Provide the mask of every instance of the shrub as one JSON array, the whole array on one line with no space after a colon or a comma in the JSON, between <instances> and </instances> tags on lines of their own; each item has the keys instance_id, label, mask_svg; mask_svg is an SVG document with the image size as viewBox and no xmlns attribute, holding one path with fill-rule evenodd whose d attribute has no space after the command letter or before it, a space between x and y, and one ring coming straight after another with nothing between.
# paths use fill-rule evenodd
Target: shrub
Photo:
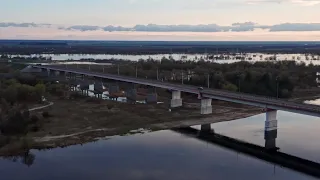
<instances>
[{"instance_id":1,"label":"shrub","mask_svg":"<svg viewBox=\"0 0 320 180\"><path fill-rule=\"evenodd\" d=\"M110 111L114 106L113 104L108 104L107 107Z\"/></svg>"},{"instance_id":2,"label":"shrub","mask_svg":"<svg viewBox=\"0 0 320 180\"><path fill-rule=\"evenodd\" d=\"M38 132L40 129L41 128L37 125L35 125L30 128L32 132Z\"/></svg>"},{"instance_id":3,"label":"shrub","mask_svg":"<svg viewBox=\"0 0 320 180\"><path fill-rule=\"evenodd\" d=\"M44 118L48 118L52 116L49 114L50 113L46 111L42 113L42 115Z\"/></svg>"},{"instance_id":4,"label":"shrub","mask_svg":"<svg viewBox=\"0 0 320 180\"><path fill-rule=\"evenodd\" d=\"M38 116L34 115L32 115L30 119L31 123L34 124L38 122L39 122L39 120Z\"/></svg>"},{"instance_id":5,"label":"shrub","mask_svg":"<svg viewBox=\"0 0 320 180\"><path fill-rule=\"evenodd\" d=\"M70 99L78 99L86 97L86 96L80 94L76 92L72 92L70 95Z\"/></svg>"},{"instance_id":6,"label":"shrub","mask_svg":"<svg viewBox=\"0 0 320 180\"><path fill-rule=\"evenodd\" d=\"M88 97L86 100L86 102L96 103L100 103L104 100L96 98L92 97Z\"/></svg>"}]
</instances>

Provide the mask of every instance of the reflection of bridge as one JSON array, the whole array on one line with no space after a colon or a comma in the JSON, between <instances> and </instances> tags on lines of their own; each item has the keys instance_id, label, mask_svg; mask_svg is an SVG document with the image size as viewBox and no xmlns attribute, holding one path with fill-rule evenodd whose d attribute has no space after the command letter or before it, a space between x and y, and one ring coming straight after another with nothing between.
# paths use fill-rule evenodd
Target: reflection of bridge
<instances>
[{"instance_id":1,"label":"reflection of bridge","mask_svg":"<svg viewBox=\"0 0 320 180\"><path fill-rule=\"evenodd\" d=\"M188 128L180 128L172 130L181 134L196 138L200 140L231 149L263 160L272 163L307 174L317 177L320 177L320 164L315 162L314 162L294 156L284 153L276 151L277 148L270 149L268 142L270 141L275 141L275 137L268 135L265 136L266 141L266 145L267 146L263 147L245 142L228 137L215 133L211 130L210 125L202 125L200 130L195 129L190 127Z\"/></svg>"},{"instance_id":2,"label":"reflection of bridge","mask_svg":"<svg viewBox=\"0 0 320 180\"><path fill-rule=\"evenodd\" d=\"M157 88L164 88L172 91L171 108L174 108L182 106L181 92L184 92L193 94L197 94L201 102L201 114L212 114L212 99L220 100L237 103L261 107L267 110L266 114L265 131L271 131L277 128L277 110L280 110L309 115L320 117L320 107L315 105L296 103L278 99L240 93L217 90L209 89L199 89L198 87L186 85L176 84L154 80L144 79L118 75L94 72L82 69L73 69L55 66L30 65L29 68L45 71L50 75L64 74L65 76L69 75L77 78L77 76L98 78L124 82L134 84L139 84ZM128 99L137 97L137 91L134 86L126 92ZM155 91L151 91L146 98L156 102L157 97Z\"/></svg>"}]
</instances>

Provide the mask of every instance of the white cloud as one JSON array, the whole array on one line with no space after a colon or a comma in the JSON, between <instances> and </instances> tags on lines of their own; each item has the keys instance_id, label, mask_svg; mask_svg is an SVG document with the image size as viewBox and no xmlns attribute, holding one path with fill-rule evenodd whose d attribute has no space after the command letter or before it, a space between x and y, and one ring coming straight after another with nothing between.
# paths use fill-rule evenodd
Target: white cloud
<instances>
[{"instance_id":1,"label":"white cloud","mask_svg":"<svg viewBox=\"0 0 320 180\"><path fill-rule=\"evenodd\" d=\"M253 4L270 3L288 3L300 5L305 6L311 6L315 5L320 4L320 0L245 0L245 3L249 4Z\"/></svg>"},{"instance_id":2,"label":"white cloud","mask_svg":"<svg viewBox=\"0 0 320 180\"><path fill-rule=\"evenodd\" d=\"M110 25L104 26L81 25L65 26L60 26L48 24L24 23L4 22L0 22L0 29L3 28L15 27L16 28L29 28L29 29L41 27L43 28L64 30L69 31L92 32L97 31L120 32L206 32L210 33L225 32L244 32L255 31L261 29L268 31L274 32L285 31L300 31L300 32L304 31L308 32L315 31L320 31L320 23L286 23L270 25L261 25L257 23L248 21L249 22L239 22L233 23L229 25L224 26L216 24L210 24L188 25L189 24L181 25L161 25L157 24L137 25L129 27L117 26Z\"/></svg>"}]
</instances>

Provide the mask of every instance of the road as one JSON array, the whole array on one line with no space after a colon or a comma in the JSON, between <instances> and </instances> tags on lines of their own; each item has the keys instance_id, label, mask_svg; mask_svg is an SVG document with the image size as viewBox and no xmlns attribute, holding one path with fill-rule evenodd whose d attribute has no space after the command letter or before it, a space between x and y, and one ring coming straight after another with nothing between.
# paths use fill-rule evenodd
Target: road
<instances>
[{"instance_id":1,"label":"road","mask_svg":"<svg viewBox=\"0 0 320 180\"><path fill-rule=\"evenodd\" d=\"M34 111L46 108L53 105L54 103L53 102L49 102L49 104L37 107L29 109L30 113L32 111Z\"/></svg>"},{"instance_id":2,"label":"road","mask_svg":"<svg viewBox=\"0 0 320 180\"><path fill-rule=\"evenodd\" d=\"M308 104L298 103L292 102L285 100L269 97L260 96L256 95L234 92L212 89L204 88L203 90L199 90L198 87L194 86L178 84L169 83L156 80L137 78L119 75L109 74L89 71L84 69L72 69L63 67L55 66L49 66L33 65L34 68L39 68L45 70L50 70L89 76L98 78L107 79L131 83L144 85L178 91L201 95L202 98L208 98L222 100L231 102L256 106L268 109L280 110L287 111L295 113L304 114L313 116L320 117L320 106Z\"/></svg>"}]
</instances>

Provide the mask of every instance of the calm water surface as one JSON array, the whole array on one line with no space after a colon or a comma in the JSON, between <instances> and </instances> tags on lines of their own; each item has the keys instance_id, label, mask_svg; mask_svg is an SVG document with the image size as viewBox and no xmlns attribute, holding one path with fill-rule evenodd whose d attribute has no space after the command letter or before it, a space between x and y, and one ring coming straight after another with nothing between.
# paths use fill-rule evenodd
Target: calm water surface
<instances>
[{"instance_id":1,"label":"calm water surface","mask_svg":"<svg viewBox=\"0 0 320 180\"><path fill-rule=\"evenodd\" d=\"M3 179L8 180L19 180L17 179L32 180L71 180L69 179L83 180L128 179L128 180L143 179L149 180L156 179L162 180L163 179L181 180L190 179L200 180L225 179L259 179L263 180L276 179L289 179L291 180L314 179L308 176L255 159L217 146L193 139L171 131L160 131L141 135L136 135L125 137L115 137L110 139L88 144L82 146L78 145L62 149L56 149L48 151L32 151L35 156L34 163L29 167L19 162L12 162L8 160L0 160L0 172Z\"/></svg>"},{"instance_id":2,"label":"calm water surface","mask_svg":"<svg viewBox=\"0 0 320 180\"><path fill-rule=\"evenodd\" d=\"M278 111L278 128L277 133L276 146L280 148L280 151L296 156L310 160L320 163L320 140L320 118L281 111ZM217 133L221 134L255 144L262 146L266 145L265 144L264 133L264 122L266 118L265 114L255 116L239 120L227 122L212 124L211 126L215 131Z\"/></svg>"},{"instance_id":3,"label":"calm water surface","mask_svg":"<svg viewBox=\"0 0 320 180\"><path fill-rule=\"evenodd\" d=\"M105 140L101 140L97 142L73 146L62 149L59 148L46 151L42 151L32 150L31 153L36 157L29 167L18 160L14 162L4 159L0 159L0 172L2 179L9 180L17 180L21 179L28 180L69 180L73 179L80 180L87 180L124 179L133 180L137 179L156 180L168 179L177 180L193 179L197 180L228 179L232 180L237 179L258 179L262 180L277 179L292 180L315 179L315 178L250 157L221 147L216 145L207 143L169 130L148 133L141 135L135 135L122 137L118 136ZM319 148L320 150L319 131L320 119L315 117L302 115L279 111L278 114L278 129L277 146L280 147L280 151L303 158L315 161L320 163ZM227 136L244 140L248 142L264 146L264 127L265 115L261 114L253 117L227 122L217 123L211 125L215 132L223 134Z\"/></svg>"}]
</instances>

